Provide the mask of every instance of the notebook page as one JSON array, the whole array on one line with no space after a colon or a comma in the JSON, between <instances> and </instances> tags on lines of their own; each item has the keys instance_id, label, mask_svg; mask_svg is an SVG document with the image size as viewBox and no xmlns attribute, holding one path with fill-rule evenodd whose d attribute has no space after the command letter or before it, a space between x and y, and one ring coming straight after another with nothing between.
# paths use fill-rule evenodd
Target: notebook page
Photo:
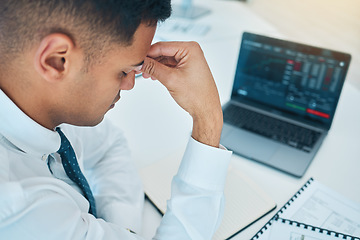
<instances>
[{"instance_id":1,"label":"notebook page","mask_svg":"<svg viewBox=\"0 0 360 240\"><path fill-rule=\"evenodd\" d=\"M348 235L356 237L360 237L360 204L347 199L343 196L315 180L309 180L307 184L298 192L294 196L289 202L285 204L283 208L279 211L278 215L280 218L287 219L304 224L313 226ZM268 224L267 229L262 229L262 233L258 235L258 239L255 235L252 239L265 240L270 240L270 234L273 222L270 227Z\"/></svg>"},{"instance_id":2,"label":"notebook page","mask_svg":"<svg viewBox=\"0 0 360 240\"><path fill-rule=\"evenodd\" d=\"M280 217L293 220L303 223L319 227L354 236L360 237L360 205L345 198L338 193L318 182L315 181L310 184L310 189L305 190L301 195L305 195L300 197L290 205L290 206Z\"/></svg>"},{"instance_id":3,"label":"notebook page","mask_svg":"<svg viewBox=\"0 0 360 240\"><path fill-rule=\"evenodd\" d=\"M214 235L214 239L225 239L233 235L257 220L276 207L275 202L260 188L247 177L236 169L230 168L227 178L224 192L226 201L223 220L218 230Z\"/></svg>"},{"instance_id":4,"label":"notebook page","mask_svg":"<svg viewBox=\"0 0 360 240\"><path fill-rule=\"evenodd\" d=\"M224 192L226 200L223 220L213 239L215 240L219 239L223 240L235 234L261 217L276 207L275 202L254 183L240 172L230 168L227 178ZM176 173L181 160L181 153L173 156L170 156L140 170L140 174L142 178L146 195L163 214L166 210L166 201L170 198L171 190L171 180Z\"/></svg>"},{"instance_id":5,"label":"notebook page","mask_svg":"<svg viewBox=\"0 0 360 240\"><path fill-rule=\"evenodd\" d=\"M147 196L150 200L158 209L163 215L166 211L167 204L166 201L170 199L171 193L171 182L173 178L177 172L181 159L182 155L180 152L179 154L172 156L167 157L148 166L140 169L140 175L142 179L144 190Z\"/></svg>"}]
</instances>

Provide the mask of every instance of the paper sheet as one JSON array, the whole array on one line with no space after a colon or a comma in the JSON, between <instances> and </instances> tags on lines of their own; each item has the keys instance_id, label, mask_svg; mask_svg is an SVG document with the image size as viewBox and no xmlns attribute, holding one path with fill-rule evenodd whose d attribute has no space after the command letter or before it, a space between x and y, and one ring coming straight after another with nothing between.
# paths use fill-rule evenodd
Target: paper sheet
<instances>
[{"instance_id":1,"label":"paper sheet","mask_svg":"<svg viewBox=\"0 0 360 240\"><path fill-rule=\"evenodd\" d=\"M356 237L360 237L360 204L351 201L324 185L316 181L311 181L311 183L296 195L283 212L279 214L280 218L292 220L297 222L348 235ZM294 230L294 226L278 226L278 223L274 223L260 235L259 240L296 239L302 234L297 235L296 231L301 231L296 228L291 236L287 230ZM313 235L304 235L302 239L311 239ZM326 236L321 237L315 239L333 239ZM307 230L301 230L302 233Z\"/></svg>"}]
</instances>

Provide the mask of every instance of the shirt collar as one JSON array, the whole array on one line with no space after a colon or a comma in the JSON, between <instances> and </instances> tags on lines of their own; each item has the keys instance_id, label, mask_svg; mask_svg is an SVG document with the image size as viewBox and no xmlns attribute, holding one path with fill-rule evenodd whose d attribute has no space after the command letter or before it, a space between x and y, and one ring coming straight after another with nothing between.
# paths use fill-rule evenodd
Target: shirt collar
<instances>
[{"instance_id":1,"label":"shirt collar","mask_svg":"<svg viewBox=\"0 0 360 240\"><path fill-rule=\"evenodd\" d=\"M61 143L59 134L44 127L37 123L29 117L17 107L5 93L0 89L0 134L4 136L7 140L27 154L35 155L36 157L40 157L45 154L49 154L57 151L60 147L60 143Z\"/></svg>"}]
</instances>

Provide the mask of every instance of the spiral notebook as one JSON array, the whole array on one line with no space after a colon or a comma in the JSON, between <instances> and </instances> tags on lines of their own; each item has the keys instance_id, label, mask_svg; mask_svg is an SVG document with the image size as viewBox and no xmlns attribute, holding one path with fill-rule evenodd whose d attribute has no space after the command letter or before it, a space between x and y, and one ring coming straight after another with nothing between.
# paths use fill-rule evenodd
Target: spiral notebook
<instances>
[{"instance_id":1,"label":"spiral notebook","mask_svg":"<svg viewBox=\"0 0 360 240\"><path fill-rule=\"evenodd\" d=\"M304 185L254 236L251 240L334 240L339 239L356 240L360 240L360 204L350 201L343 196L311 178L304 184Z\"/></svg>"}]
</instances>

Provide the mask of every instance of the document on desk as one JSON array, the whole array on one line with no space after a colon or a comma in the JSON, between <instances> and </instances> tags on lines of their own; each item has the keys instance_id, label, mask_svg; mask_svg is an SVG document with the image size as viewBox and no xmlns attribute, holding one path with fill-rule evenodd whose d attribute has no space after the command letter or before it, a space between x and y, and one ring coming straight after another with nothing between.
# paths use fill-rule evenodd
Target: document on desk
<instances>
[{"instance_id":1,"label":"document on desk","mask_svg":"<svg viewBox=\"0 0 360 240\"><path fill-rule=\"evenodd\" d=\"M348 239L359 239L360 235L360 204L353 202L331 189L312 179L310 179L275 215L252 239L266 239L270 240L275 239L331 239L335 238Z\"/></svg>"},{"instance_id":2,"label":"document on desk","mask_svg":"<svg viewBox=\"0 0 360 240\"><path fill-rule=\"evenodd\" d=\"M260 188L242 173L232 168L229 168L227 179L224 192L226 200L223 219L221 224L214 236L213 240L222 240L227 239L234 235L274 209L276 206L275 202ZM173 177L176 173L181 160L182 154L180 153L168 157L140 170L140 174L143 181L145 192L149 199L162 214L164 214L166 210L166 201L170 198L171 192L171 182Z\"/></svg>"}]
</instances>

